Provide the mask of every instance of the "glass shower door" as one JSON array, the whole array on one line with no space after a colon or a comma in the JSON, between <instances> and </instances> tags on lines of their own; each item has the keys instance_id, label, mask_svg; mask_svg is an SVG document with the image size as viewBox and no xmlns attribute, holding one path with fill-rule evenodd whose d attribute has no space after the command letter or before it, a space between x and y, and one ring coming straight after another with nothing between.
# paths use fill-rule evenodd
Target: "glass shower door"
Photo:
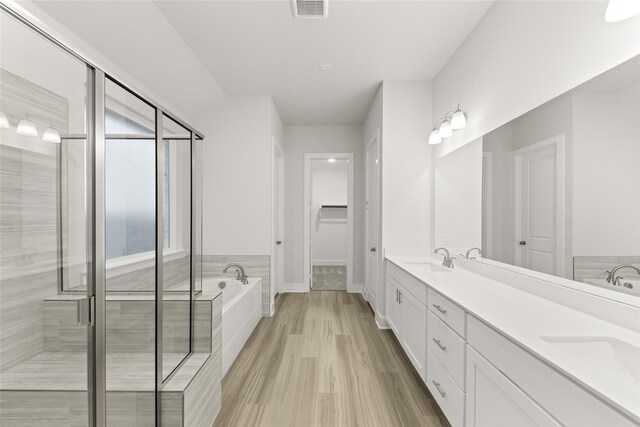
<instances>
[{"instance_id":1,"label":"glass shower door","mask_svg":"<svg viewBox=\"0 0 640 427\"><path fill-rule=\"evenodd\" d=\"M156 178L156 109L122 85L107 77L105 85L105 173L106 319L106 425L111 426L131 425L135 421L139 425L154 425L156 418L156 312L157 255L156 216L156 186L161 185Z\"/></svg>"},{"instance_id":2,"label":"glass shower door","mask_svg":"<svg viewBox=\"0 0 640 427\"><path fill-rule=\"evenodd\" d=\"M91 352L93 339L88 298L93 240L91 229L92 164L88 145L87 106L93 98L87 89L91 87L93 72L88 66L3 9L0 13L0 351L0 425L88 425L93 417L92 374L93 370Z\"/></svg>"}]
</instances>

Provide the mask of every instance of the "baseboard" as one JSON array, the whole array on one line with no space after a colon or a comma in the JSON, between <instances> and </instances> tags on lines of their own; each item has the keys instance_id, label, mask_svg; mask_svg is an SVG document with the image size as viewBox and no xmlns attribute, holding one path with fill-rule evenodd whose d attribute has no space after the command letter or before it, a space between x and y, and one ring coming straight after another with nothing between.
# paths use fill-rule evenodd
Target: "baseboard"
<instances>
[{"instance_id":1,"label":"baseboard","mask_svg":"<svg viewBox=\"0 0 640 427\"><path fill-rule=\"evenodd\" d=\"M274 301L271 302L270 308L270 312L269 317L272 317L274 315L275 311L275 299L274 297Z\"/></svg>"},{"instance_id":2,"label":"baseboard","mask_svg":"<svg viewBox=\"0 0 640 427\"><path fill-rule=\"evenodd\" d=\"M311 265L318 266L345 266L346 268L347 264L348 264L346 260L313 260Z\"/></svg>"},{"instance_id":3,"label":"baseboard","mask_svg":"<svg viewBox=\"0 0 640 427\"><path fill-rule=\"evenodd\" d=\"M363 293L364 285L362 284L357 283L353 283L351 288L349 289L348 287L347 292L352 293Z\"/></svg>"},{"instance_id":4,"label":"baseboard","mask_svg":"<svg viewBox=\"0 0 640 427\"><path fill-rule=\"evenodd\" d=\"M385 316L380 316L378 312L376 312L375 317L375 321L379 329L390 329L390 327Z\"/></svg>"},{"instance_id":5,"label":"baseboard","mask_svg":"<svg viewBox=\"0 0 640 427\"><path fill-rule=\"evenodd\" d=\"M284 292L289 293L295 293L308 292L309 290L308 286L307 286L303 283L284 283Z\"/></svg>"}]
</instances>

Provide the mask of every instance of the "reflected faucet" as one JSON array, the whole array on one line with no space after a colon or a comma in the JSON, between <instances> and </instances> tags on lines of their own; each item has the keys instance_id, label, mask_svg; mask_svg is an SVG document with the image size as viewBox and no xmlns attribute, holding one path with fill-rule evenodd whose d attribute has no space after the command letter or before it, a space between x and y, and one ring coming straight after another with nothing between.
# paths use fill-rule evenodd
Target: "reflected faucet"
<instances>
[{"instance_id":1,"label":"reflected faucet","mask_svg":"<svg viewBox=\"0 0 640 427\"><path fill-rule=\"evenodd\" d=\"M469 249L464 256L466 259L471 260L475 259L477 258L473 257L470 256L473 251L477 251L478 252L478 256L482 256L483 253L481 249L477 247L475 247L470 249Z\"/></svg>"},{"instance_id":2,"label":"reflected faucet","mask_svg":"<svg viewBox=\"0 0 640 427\"><path fill-rule=\"evenodd\" d=\"M450 268L454 268L453 260L450 255L449 251L446 248L442 247L434 250L434 253L438 255L439 251L443 251L446 253L442 256L444 257L442 264L444 266Z\"/></svg>"},{"instance_id":3,"label":"reflected faucet","mask_svg":"<svg viewBox=\"0 0 640 427\"><path fill-rule=\"evenodd\" d=\"M228 269L232 267L236 269L236 280L241 281L242 284L248 284L248 278L244 271L243 267L238 264L234 263L229 263L231 264L227 264L223 270L223 273L227 273Z\"/></svg>"},{"instance_id":4,"label":"reflected faucet","mask_svg":"<svg viewBox=\"0 0 640 427\"><path fill-rule=\"evenodd\" d=\"M626 264L622 264L615 267L607 272L608 274L606 281L616 286L620 286L620 280L623 277L616 277L616 273L621 269L628 268L635 270L638 275L640 275L640 268L633 265Z\"/></svg>"}]
</instances>

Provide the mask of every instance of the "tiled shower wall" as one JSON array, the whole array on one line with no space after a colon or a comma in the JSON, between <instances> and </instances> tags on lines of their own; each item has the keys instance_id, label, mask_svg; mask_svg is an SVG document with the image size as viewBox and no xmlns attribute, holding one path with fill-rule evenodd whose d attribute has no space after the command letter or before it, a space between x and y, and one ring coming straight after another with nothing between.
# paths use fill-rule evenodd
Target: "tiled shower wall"
<instances>
[{"instance_id":1,"label":"tiled shower wall","mask_svg":"<svg viewBox=\"0 0 640 427\"><path fill-rule=\"evenodd\" d=\"M42 321L43 299L56 295L58 291L58 244L59 233L57 209L57 151L52 147L47 147L41 152L18 149L2 143L0 147L0 242L1 249L0 267L0 370L5 369L41 351L43 347L43 325Z\"/></svg>"},{"instance_id":2,"label":"tiled shower wall","mask_svg":"<svg viewBox=\"0 0 640 427\"><path fill-rule=\"evenodd\" d=\"M14 365L42 350L43 346L43 329L42 315L44 299L57 294L59 279L58 271L60 238L59 214L60 210L59 177L60 144L47 144L38 139L17 135L15 127L27 110L31 113L30 118L39 128L54 127L62 134L67 133L68 123L68 100L10 72L0 68L0 111L6 114L12 127L1 129L0 150L0 371Z\"/></svg>"},{"instance_id":3,"label":"tiled shower wall","mask_svg":"<svg viewBox=\"0 0 640 427\"><path fill-rule=\"evenodd\" d=\"M266 255L203 255L202 259L203 265L203 278L212 278L225 276L222 271L228 263L238 263L243 267L247 276L252 277L259 277L262 281L262 316L270 316L270 256ZM229 277L234 275L235 271L228 273Z\"/></svg>"}]
</instances>

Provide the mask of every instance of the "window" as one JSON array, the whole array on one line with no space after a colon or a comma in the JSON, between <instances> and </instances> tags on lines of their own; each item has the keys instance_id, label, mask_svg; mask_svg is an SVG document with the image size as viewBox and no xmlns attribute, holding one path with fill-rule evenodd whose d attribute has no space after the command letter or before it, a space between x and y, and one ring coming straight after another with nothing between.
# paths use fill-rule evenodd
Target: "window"
<instances>
[{"instance_id":1,"label":"window","mask_svg":"<svg viewBox=\"0 0 640 427\"><path fill-rule=\"evenodd\" d=\"M106 128L111 136L106 141L106 258L110 259L147 252L155 250L155 139L115 139L112 135L153 135L154 131L143 126L107 108L106 115ZM169 143L164 143L164 204L163 213L167 219L164 223L164 248L170 248L170 212L170 160Z\"/></svg>"}]
</instances>

